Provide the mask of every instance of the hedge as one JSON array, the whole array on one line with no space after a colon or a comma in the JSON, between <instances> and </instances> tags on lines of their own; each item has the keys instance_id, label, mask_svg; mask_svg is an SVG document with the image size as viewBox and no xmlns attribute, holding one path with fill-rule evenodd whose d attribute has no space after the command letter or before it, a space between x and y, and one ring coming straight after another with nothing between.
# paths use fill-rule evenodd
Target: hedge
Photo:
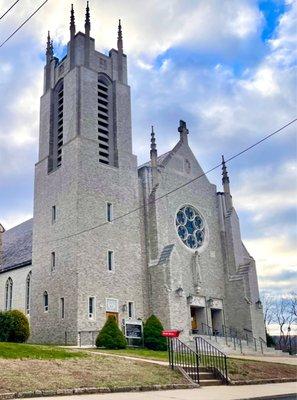
<instances>
[{"instance_id":1,"label":"hedge","mask_svg":"<svg viewBox=\"0 0 297 400\"><path fill-rule=\"evenodd\" d=\"M11 342L22 343L27 341L30 335L30 331L29 324L27 317L21 312L17 310L12 310L10 311L0 312L0 342Z\"/></svg>"}]
</instances>

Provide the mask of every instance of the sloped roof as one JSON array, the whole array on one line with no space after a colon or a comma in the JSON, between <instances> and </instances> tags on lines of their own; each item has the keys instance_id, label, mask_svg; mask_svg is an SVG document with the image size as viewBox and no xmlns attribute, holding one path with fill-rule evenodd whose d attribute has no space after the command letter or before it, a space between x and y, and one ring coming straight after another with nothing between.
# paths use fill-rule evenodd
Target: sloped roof
<instances>
[{"instance_id":1,"label":"sloped roof","mask_svg":"<svg viewBox=\"0 0 297 400\"><path fill-rule=\"evenodd\" d=\"M11 269L19 267L26 265L30 265L32 261L32 242L33 222L33 218L15 227L4 232L2 236L3 256L3 262L0 266L0 272Z\"/></svg>"},{"instance_id":2,"label":"sloped roof","mask_svg":"<svg viewBox=\"0 0 297 400\"><path fill-rule=\"evenodd\" d=\"M166 158L171 152L172 151L169 151L157 157L157 164L159 165L163 163L163 162ZM147 162L139 166L138 165L138 169L142 168L143 167L150 167L151 164L150 161Z\"/></svg>"}]
</instances>

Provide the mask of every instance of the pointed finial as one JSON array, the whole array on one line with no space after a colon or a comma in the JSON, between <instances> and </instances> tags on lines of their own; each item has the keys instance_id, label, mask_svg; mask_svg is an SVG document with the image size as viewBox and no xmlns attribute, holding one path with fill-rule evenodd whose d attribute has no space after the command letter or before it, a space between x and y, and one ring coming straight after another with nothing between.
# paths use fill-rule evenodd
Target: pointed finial
<instances>
[{"instance_id":1,"label":"pointed finial","mask_svg":"<svg viewBox=\"0 0 297 400\"><path fill-rule=\"evenodd\" d=\"M222 156L222 183L225 184L223 183L227 183L231 182L229 180L227 169L224 158L223 154Z\"/></svg>"},{"instance_id":2,"label":"pointed finial","mask_svg":"<svg viewBox=\"0 0 297 400\"><path fill-rule=\"evenodd\" d=\"M151 156L153 152L156 153L157 153L156 141L155 136L154 128L152 125L151 130L152 128L151 133Z\"/></svg>"},{"instance_id":3,"label":"pointed finial","mask_svg":"<svg viewBox=\"0 0 297 400\"><path fill-rule=\"evenodd\" d=\"M47 39L46 56L47 63L48 63L52 60L53 56L53 42L50 37L50 31L48 31Z\"/></svg>"},{"instance_id":4,"label":"pointed finial","mask_svg":"<svg viewBox=\"0 0 297 400\"><path fill-rule=\"evenodd\" d=\"M86 11L85 18L85 33L88 37L90 34L91 25L90 22L90 16L89 1L87 1Z\"/></svg>"},{"instance_id":5,"label":"pointed finial","mask_svg":"<svg viewBox=\"0 0 297 400\"><path fill-rule=\"evenodd\" d=\"M76 28L75 26L75 22L74 9L73 4L71 4L71 8L70 25L70 38L73 39L75 35Z\"/></svg>"},{"instance_id":6,"label":"pointed finial","mask_svg":"<svg viewBox=\"0 0 297 400\"><path fill-rule=\"evenodd\" d=\"M118 51L124 52L123 51L123 39L122 32L121 19L119 19L118 30L118 36L117 43Z\"/></svg>"}]
</instances>

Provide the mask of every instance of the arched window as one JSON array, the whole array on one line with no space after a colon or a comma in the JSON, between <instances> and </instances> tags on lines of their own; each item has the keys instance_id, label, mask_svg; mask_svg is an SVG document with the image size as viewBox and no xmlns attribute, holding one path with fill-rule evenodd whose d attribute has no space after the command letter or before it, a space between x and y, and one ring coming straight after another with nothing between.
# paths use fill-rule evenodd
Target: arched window
<instances>
[{"instance_id":1,"label":"arched window","mask_svg":"<svg viewBox=\"0 0 297 400\"><path fill-rule=\"evenodd\" d=\"M62 78L57 84L54 90L53 95L53 116L51 124L50 138L49 145L49 161L48 168L49 172L53 171L60 167L62 163L62 152L63 140L64 102L64 84Z\"/></svg>"},{"instance_id":2,"label":"arched window","mask_svg":"<svg viewBox=\"0 0 297 400\"><path fill-rule=\"evenodd\" d=\"M12 309L12 305L13 287L13 280L9 277L6 282L5 291L5 310L10 310Z\"/></svg>"},{"instance_id":3,"label":"arched window","mask_svg":"<svg viewBox=\"0 0 297 400\"><path fill-rule=\"evenodd\" d=\"M112 101L112 85L110 81L107 77L103 75L99 75L98 80L98 129L99 151L99 162L101 163L114 165L114 157L113 150L114 146L113 131L113 118L112 114L113 110Z\"/></svg>"},{"instance_id":4,"label":"arched window","mask_svg":"<svg viewBox=\"0 0 297 400\"><path fill-rule=\"evenodd\" d=\"M30 271L27 276L26 281L26 285L25 302L25 306L26 314L29 315L30 313L30 294L31 276L31 271Z\"/></svg>"},{"instance_id":5,"label":"arched window","mask_svg":"<svg viewBox=\"0 0 297 400\"><path fill-rule=\"evenodd\" d=\"M44 312L47 312L49 308L48 295L47 291L45 291L43 295L43 302L44 308Z\"/></svg>"}]
</instances>

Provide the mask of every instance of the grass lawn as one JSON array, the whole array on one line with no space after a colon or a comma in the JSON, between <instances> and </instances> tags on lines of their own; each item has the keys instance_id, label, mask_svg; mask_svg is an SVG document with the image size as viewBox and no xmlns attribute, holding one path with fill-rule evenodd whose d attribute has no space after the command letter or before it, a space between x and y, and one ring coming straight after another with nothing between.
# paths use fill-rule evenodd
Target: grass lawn
<instances>
[{"instance_id":1,"label":"grass lawn","mask_svg":"<svg viewBox=\"0 0 297 400\"><path fill-rule=\"evenodd\" d=\"M122 359L91 354L86 351L74 351L53 346L44 346L20 344L0 343L0 394L9 392L74 388L75 387L112 387L135 386L162 384L188 383L181 374L163 366Z\"/></svg>"},{"instance_id":2,"label":"grass lawn","mask_svg":"<svg viewBox=\"0 0 297 400\"><path fill-rule=\"evenodd\" d=\"M272 379L285 378L297 378L297 366L291 365L281 364L257 361L227 358L228 374L232 380L242 381L247 380ZM128 356L145 358L149 359L167 361L168 359L167 351L153 351L146 349L136 349L114 350L92 349L92 351L98 351L113 354Z\"/></svg>"},{"instance_id":3,"label":"grass lawn","mask_svg":"<svg viewBox=\"0 0 297 400\"><path fill-rule=\"evenodd\" d=\"M0 342L0 359L25 359L54 360L62 360L76 358L82 358L87 356L85 352L80 351L75 353L72 351L65 348L61 348L54 346L33 345L27 344L22 344L10 343Z\"/></svg>"},{"instance_id":4,"label":"grass lawn","mask_svg":"<svg viewBox=\"0 0 297 400\"><path fill-rule=\"evenodd\" d=\"M230 358L228 361L228 374L232 380L240 381L243 380L250 380L271 379L288 378L297 380L297 366L293 365L277 363L264 362L258 361L234 359Z\"/></svg>"}]
</instances>

